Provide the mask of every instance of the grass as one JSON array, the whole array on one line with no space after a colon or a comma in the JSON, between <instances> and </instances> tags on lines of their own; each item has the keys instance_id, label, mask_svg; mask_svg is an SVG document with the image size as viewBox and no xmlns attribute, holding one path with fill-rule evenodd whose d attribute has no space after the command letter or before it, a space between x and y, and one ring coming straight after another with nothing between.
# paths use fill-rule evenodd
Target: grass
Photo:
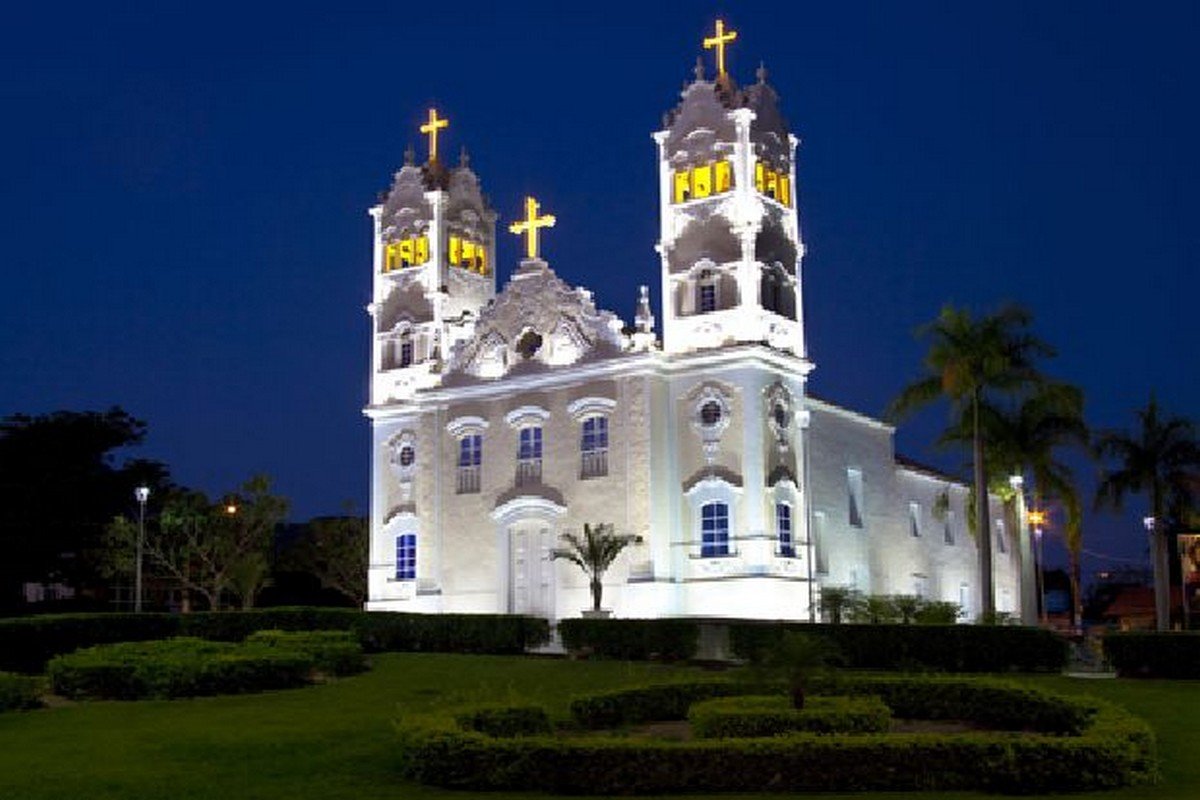
<instances>
[{"instance_id":1,"label":"grass","mask_svg":"<svg viewBox=\"0 0 1200 800\"><path fill-rule=\"evenodd\" d=\"M562 713L572 694L681 675L684 669L617 662L570 662L528 658L412 654L375 656L372 672L316 687L263 694L173 701L81 703L37 711L0 714L0 799L89 798L95 800L144 798L209 799L423 798L464 796L399 781L394 772L395 737L390 723L404 711L479 700L537 700ZM1200 794L1200 761L1192 753L1200 735L1200 684L1183 682L1079 681L1055 676L1025 679L1051 690L1098 695L1121 704L1151 722L1159 736L1164 783L1103 794L1107 800L1190 800ZM844 796L855 800L920 798L987 797L980 794L892 794ZM516 795L488 794L495 800Z\"/></svg>"}]
</instances>

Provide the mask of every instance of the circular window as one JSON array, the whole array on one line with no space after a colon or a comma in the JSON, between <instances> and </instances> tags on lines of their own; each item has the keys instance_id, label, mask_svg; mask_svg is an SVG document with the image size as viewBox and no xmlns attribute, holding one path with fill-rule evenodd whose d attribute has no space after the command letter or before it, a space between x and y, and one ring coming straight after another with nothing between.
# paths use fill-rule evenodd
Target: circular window
<instances>
[{"instance_id":1,"label":"circular window","mask_svg":"<svg viewBox=\"0 0 1200 800\"><path fill-rule=\"evenodd\" d=\"M402 447L399 454L399 462L401 466L406 467L412 466L415 460L415 451L413 447L405 445L407 446Z\"/></svg>"},{"instance_id":2,"label":"circular window","mask_svg":"<svg viewBox=\"0 0 1200 800\"><path fill-rule=\"evenodd\" d=\"M722 409L720 404L714 400L709 400L700 408L700 420L702 425L707 426L715 426L721 421L722 415Z\"/></svg>"},{"instance_id":3,"label":"circular window","mask_svg":"<svg viewBox=\"0 0 1200 800\"><path fill-rule=\"evenodd\" d=\"M541 335L534 331L530 330L524 333L518 341L516 348L519 354L526 359L532 358L538 351L541 347L543 342Z\"/></svg>"}]
</instances>

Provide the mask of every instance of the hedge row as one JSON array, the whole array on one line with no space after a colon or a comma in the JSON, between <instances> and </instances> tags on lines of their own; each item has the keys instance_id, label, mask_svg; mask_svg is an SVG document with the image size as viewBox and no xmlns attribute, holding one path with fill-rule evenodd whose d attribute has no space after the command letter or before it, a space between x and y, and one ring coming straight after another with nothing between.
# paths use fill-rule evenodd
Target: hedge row
<instances>
[{"instance_id":1,"label":"hedge row","mask_svg":"<svg viewBox=\"0 0 1200 800\"><path fill-rule=\"evenodd\" d=\"M1050 631L1029 627L961 625L844 624L840 625L743 621L702 622L690 620L571 619L560 622L558 629L567 650L602 657L636 660L655 659L674 660L694 658L701 624L728 626L732 654L748 660L769 650L787 631L801 631L824 637L836 647L846 667L869 669L920 669L956 672L1059 671L1067 664L1068 642Z\"/></svg>"},{"instance_id":2,"label":"hedge row","mask_svg":"<svg viewBox=\"0 0 1200 800\"><path fill-rule=\"evenodd\" d=\"M1103 638L1104 654L1122 676L1167 678L1176 679L1200 678L1200 632L1130 632L1126 633L1110 633Z\"/></svg>"},{"instance_id":3,"label":"hedge row","mask_svg":"<svg viewBox=\"0 0 1200 800\"><path fill-rule=\"evenodd\" d=\"M366 651L428 651L503 654L515 654L550 640L548 624L544 619L506 615L439 614L435 615L359 611L355 609L292 607L233 612L203 612L184 615L118 613L53 615L0 619L0 669L34 673L39 672L52 657L87 646L120 642L158 640L181 636L220 641L239 641L259 630L309 631L314 630L352 630Z\"/></svg>"},{"instance_id":4,"label":"hedge row","mask_svg":"<svg viewBox=\"0 0 1200 800\"><path fill-rule=\"evenodd\" d=\"M314 666L312 657L295 650L270 646L209 641L192 638L177 638L161 641L101 645L54 657L46 669L54 693L73 699L136 700L146 698L169 698L242 693L296 687L307 683Z\"/></svg>"},{"instance_id":5,"label":"hedge row","mask_svg":"<svg viewBox=\"0 0 1200 800\"><path fill-rule=\"evenodd\" d=\"M1153 780L1156 775L1152 733L1143 722L1110 705L1086 704L1095 717L1081 736L976 732L957 734L793 734L774 737L676 742L609 737L557 738L545 735L498 739L464 728L445 714L403 719L398 724L402 772L409 778L441 787L472 790L538 790L566 794L619 794L743 792L988 790L1015 793L1035 793L1105 789ZM663 707L675 704L680 686L664 687ZM636 696L653 703L647 689L640 689ZM731 683L712 691L728 691Z\"/></svg>"},{"instance_id":6,"label":"hedge row","mask_svg":"<svg viewBox=\"0 0 1200 800\"><path fill-rule=\"evenodd\" d=\"M365 670L367 665L362 647L353 631L286 631L272 630L253 633L246 637L245 644L271 649L299 652L310 660L314 670L327 675L341 676L355 674Z\"/></svg>"},{"instance_id":7,"label":"hedge row","mask_svg":"<svg viewBox=\"0 0 1200 800\"><path fill-rule=\"evenodd\" d=\"M37 708L41 706L40 695L41 683L39 679L22 675L0 672L0 713L13 710L21 710Z\"/></svg>"},{"instance_id":8,"label":"hedge row","mask_svg":"<svg viewBox=\"0 0 1200 800\"><path fill-rule=\"evenodd\" d=\"M695 621L672 619L593 619L573 618L560 621L557 630L567 651L596 657L629 660L654 660L673 661L690 659L696 654L699 636L699 626Z\"/></svg>"},{"instance_id":9,"label":"hedge row","mask_svg":"<svg viewBox=\"0 0 1200 800\"><path fill-rule=\"evenodd\" d=\"M848 697L836 696L808 698L802 710L792 708L790 698L779 695L718 698L693 704L688 713L688 719L693 735L699 738L738 738L771 736L802 731L821 734L883 732L890 728L892 711L880 698L868 696Z\"/></svg>"}]
</instances>

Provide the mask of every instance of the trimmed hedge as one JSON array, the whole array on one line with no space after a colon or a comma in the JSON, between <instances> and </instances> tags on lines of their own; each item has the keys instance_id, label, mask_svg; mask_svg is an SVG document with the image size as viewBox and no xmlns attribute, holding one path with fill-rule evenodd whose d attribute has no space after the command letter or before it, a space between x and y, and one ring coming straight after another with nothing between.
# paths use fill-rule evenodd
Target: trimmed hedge
<instances>
[{"instance_id":1,"label":"trimmed hedge","mask_svg":"<svg viewBox=\"0 0 1200 800\"><path fill-rule=\"evenodd\" d=\"M696 703L689 709L688 719L694 736L701 739L763 737L802 731L820 734L882 732L889 729L892 715L891 709L877 697L865 696L850 697L836 696L808 698L802 710L792 708L790 698L778 695L725 697Z\"/></svg>"},{"instance_id":2,"label":"trimmed hedge","mask_svg":"<svg viewBox=\"0 0 1200 800\"><path fill-rule=\"evenodd\" d=\"M586 729L610 728L656 720L684 720L692 704L698 701L752 693L745 685L721 680L706 681L682 682L650 687L609 691L576 698L570 703L570 713L577 724Z\"/></svg>"},{"instance_id":3,"label":"trimmed hedge","mask_svg":"<svg viewBox=\"0 0 1200 800\"><path fill-rule=\"evenodd\" d=\"M746 621L730 624L730 647L737 657L749 659L767 651L789 630L823 636L836 647L845 666L860 669L924 669L949 672L1057 672L1066 666L1069 648L1067 641L1053 632L1033 627L973 625L949 625L857 624L759 623Z\"/></svg>"},{"instance_id":4,"label":"trimmed hedge","mask_svg":"<svg viewBox=\"0 0 1200 800\"><path fill-rule=\"evenodd\" d=\"M244 639L247 644L298 652L310 659L315 669L324 674L338 676L356 674L368 668L361 645L352 631L285 631L273 630L255 632Z\"/></svg>"},{"instance_id":5,"label":"trimmed hedge","mask_svg":"<svg viewBox=\"0 0 1200 800\"><path fill-rule=\"evenodd\" d=\"M306 683L313 668L313 658L298 651L261 645L215 642L192 638L177 638L162 641L122 643L96 646L56 657L48 664L47 673L55 693L74 699L84 698L127 700L150 698L169 698L252 692L301 686Z\"/></svg>"},{"instance_id":6,"label":"trimmed hedge","mask_svg":"<svg viewBox=\"0 0 1200 800\"><path fill-rule=\"evenodd\" d=\"M589 656L627 660L654 660L673 661L690 659L695 655L699 636L699 626L695 621L672 619L594 619L572 618L558 622L558 632L566 649L570 652L585 653Z\"/></svg>"},{"instance_id":7,"label":"trimmed hedge","mask_svg":"<svg viewBox=\"0 0 1200 800\"><path fill-rule=\"evenodd\" d=\"M1104 654L1122 676L1180 679L1200 678L1200 632L1130 632L1107 634L1103 640Z\"/></svg>"},{"instance_id":8,"label":"trimmed hedge","mask_svg":"<svg viewBox=\"0 0 1200 800\"><path fill-rule=\"evenodd\" d=\"M465 729L499 738L548 734L553 731L547 712L539 706L516 706L512 707L496 706L478 708L455 716L456 722Z\"/></svg>"},{"instance_id":9,"label":"trimmed hedge","mask_svg":"<svg viewBox=\"0 0 1200 800\"><path fill-rule=\"evenodd\" d=\"M36 678L8 673L0 672L0 713L13 710L23 710L37 708L42 705L40 698L41 681Z\"/></svg>"},{"instance_id":10,"label":"trimmed hedge","mask_svg":"<svg viewBox=\"0 0 1200 800\"><path fill-rule=\"evenodd\" d=\"M547 736L496 738L464 729L445 713L402 719L397 725L401 747L400 767L407 778L443 787L472 790L539 790L565 794L619 794L743 792L984 790L1017 793L1098 790L1154 780L1157 774L1152 733L1144 723L1115 707L1086 701L1094 717L1080 736L977 732L958 734L789 734L776 737L675 742L604 737L558 738ZM655 701L652 687L630 692L647 702L674 707L681 686L661 687L665 696ZM713 684L710 691L730 691L734 684ZM979 681L980 687L994 687L994 682Z\"/></svg>"},{"instance_id":11,"label":"trimmed hedge","mask_svg":"<svg viewBox=\"0 0 1200 800\"><path fill-rule=\"evenodd\" d=\"M352 630L366 651L429 651L501 654L516 654L549 641L549 626L545 619L507 615L442 614L434 615L364 611L340 608L287 607L245 611L203 612L184 615L118 613L51 615L0 619L0 670L38 673L52 657L97 644L158 640L181 636L220 641L239 641L259 630L303 631L322 630Z\"/></svg>"}]
</instances>

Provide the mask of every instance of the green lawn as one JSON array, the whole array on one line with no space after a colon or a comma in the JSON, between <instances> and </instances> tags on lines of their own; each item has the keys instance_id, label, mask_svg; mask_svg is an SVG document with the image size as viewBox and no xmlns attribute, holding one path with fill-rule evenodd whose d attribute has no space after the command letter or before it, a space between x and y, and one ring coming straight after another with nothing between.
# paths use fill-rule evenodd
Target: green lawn
<instances>
[{"instance_id":1,"label":"green lawn","mask_svg":"<svg viewBox=\"0 0 1200 800\"><path fill-rule=\"evenodd\" d=\"M473 700L537 699L562 710L573 693L668 677L682 670L654 665L496 657L388 654L375 657L372 672L319 687L266 694L166 702L88 703L0 716L0 799L9 800L48 798L207 798L229 800L256 798L366 798L377 799L464 796L400 782L394 774L394 736L390 721L405 710ZM1200 683L1170 682L1085 681L1043 676L1029 680L1059 691L1090 693L1116 701L1148 720L1158 732L1165 777L1161 785L1104 794L1105 798L1191 799L1200 796L1200 760L1194 751L1200 739ZM979 794L887 794L887 798L985 797ZM876 795L848 795L859 800Z\"/></svg>"}]
</instances>

